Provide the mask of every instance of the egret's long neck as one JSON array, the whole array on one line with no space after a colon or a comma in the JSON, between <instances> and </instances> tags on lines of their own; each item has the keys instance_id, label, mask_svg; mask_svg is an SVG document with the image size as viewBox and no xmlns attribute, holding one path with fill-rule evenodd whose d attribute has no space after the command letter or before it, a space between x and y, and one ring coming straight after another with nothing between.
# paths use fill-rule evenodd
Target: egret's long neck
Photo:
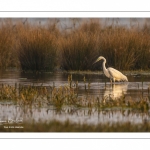
<instances>
[{"instance_id":1,"label":"egret's long neck","mask_svg":"<svg viewBox=\"0 0 150 150\"><path fill-rule=\"evenodd\" d=\"M106 62L106 59L104 57L103 60L104 60L102 66L103 64L103 72L106 73L107 71L107 70L105 66Z\"/></svg>"},{"instance_id":2,"label":"egret's long neck","mask_svg":"<svg viewBox=\"0 0 150 150\"><path fill-rule=\"evenodd\" d=\"M106 60L107 59L103 58L104 62L103 60L103 71L105 75L109 78L110 78L110 75L108 71L105 66L106 62Z\"/></svg>"}]
</instances>

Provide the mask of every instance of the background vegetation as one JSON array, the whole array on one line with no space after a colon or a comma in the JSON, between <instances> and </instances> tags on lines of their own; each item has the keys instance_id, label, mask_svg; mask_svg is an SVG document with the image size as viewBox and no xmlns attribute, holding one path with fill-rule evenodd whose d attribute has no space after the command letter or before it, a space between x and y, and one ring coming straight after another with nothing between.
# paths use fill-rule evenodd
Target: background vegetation
<instances>
[{"instance_id":1,"label":"background vegetation","mask_svg":"<svg viewBox=\"0 0 150 150\"><path fill-rule=\"evenodd\" d=\"M62 68L66 70L97 70L101 69L100 63L93 65L92 64L97 57L101 55L107 59L107 65L114 67L120 70L146 70L150 69L150 28L147 22L142 26L132 27L131 25L127 27L114 24L102 24L99 19L90 19L86 21L72 20L72 28L63 30L58 25L59 21L48 22L44 25L40 24L31 24L26 20L23 22L19 21L14 23L11 19L6 19L1 21L0 28L0 68L5 69L9 67L16 67L26 71L26 70L39 71L52 71L59 68Z\"/></svg>"}]
</instances>

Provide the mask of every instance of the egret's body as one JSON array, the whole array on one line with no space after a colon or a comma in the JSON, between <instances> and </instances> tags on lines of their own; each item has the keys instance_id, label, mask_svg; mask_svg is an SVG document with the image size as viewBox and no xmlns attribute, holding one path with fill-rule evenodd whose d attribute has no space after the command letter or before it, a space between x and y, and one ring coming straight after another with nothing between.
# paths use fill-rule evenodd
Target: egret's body
<instances>
[{"instance_id":1,"label":"egret's body","mask_svg":"<svg viewBox=\"0 0 150 150\"><path fill-rule=\"evenodd\" d=\"M99 62L97 61L103 60L103 66L102 64L103 68L103 71L106 76L106 77L110 78L111 84L113 80L114 84L115 82L116 81L128 81L127 77L124 75L119 71L115 69L110 67L106 69L105 65L106 63L106 59L103 57L102 56L98 57L98 59L93 63Z\"/></svg>"}]
</instances>

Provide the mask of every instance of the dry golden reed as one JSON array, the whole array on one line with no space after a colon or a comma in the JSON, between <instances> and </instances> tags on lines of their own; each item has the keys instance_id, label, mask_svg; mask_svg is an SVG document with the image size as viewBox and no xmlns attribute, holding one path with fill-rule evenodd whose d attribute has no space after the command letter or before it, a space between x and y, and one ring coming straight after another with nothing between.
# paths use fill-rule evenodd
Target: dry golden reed
<instances>
[{"instance_id":1,"label":"dry golden reed","mask_svg":"<svg viewBox=\"0 0 150 150\"><path fill-rule=\"evenodd\" d=\"M62 30L61 25L58 18L53 21L49 20L45 25L40 24L30 24L27 20L23 22L19 21L14 24L11 19L6 19L5 21L1 21L0 30L0 68L16 67L24 70L47 71L51 71L57 68L61 67L66 70L100 70L102 66L98 63L93 66L92 63L97 57L101 55L105 57L107 61L107 65L114 67L121 70L146 70L150 68L150 32L149 25L147 22L141 27L133 27L132 24L128 27L120 26L118 22L118 24L111 23L113 24L102 24L99 19L86 19L83 23L82 19L72 19L72 27L68 30L67 28Z\"/></svg>"}]
</instances>

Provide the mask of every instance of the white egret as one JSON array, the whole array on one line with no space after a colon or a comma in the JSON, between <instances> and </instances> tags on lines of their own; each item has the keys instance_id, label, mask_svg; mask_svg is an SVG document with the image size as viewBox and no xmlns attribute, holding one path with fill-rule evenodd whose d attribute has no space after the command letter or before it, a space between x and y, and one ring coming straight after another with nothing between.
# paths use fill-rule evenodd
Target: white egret
<instances>
[{"instance_id":1,"label":"white egret","mask_svg":"<svg viewBox=\"0 0 150 150\"><path fill-rule=\"evenodd\" d=\"M106 59L102 56L98 57L97 59L93 64L101 60L103 60L103 65L102 65L103 67L103 71L106 76L106 77L110 78L110 82L112 83L112 80L115 84L115 81L124 81L122 82L127 81L128 81L127 77L124 75L119 71L115 69L110 67L106 69L105 65L106 63Z\"/></svg>"}]
</instances>

